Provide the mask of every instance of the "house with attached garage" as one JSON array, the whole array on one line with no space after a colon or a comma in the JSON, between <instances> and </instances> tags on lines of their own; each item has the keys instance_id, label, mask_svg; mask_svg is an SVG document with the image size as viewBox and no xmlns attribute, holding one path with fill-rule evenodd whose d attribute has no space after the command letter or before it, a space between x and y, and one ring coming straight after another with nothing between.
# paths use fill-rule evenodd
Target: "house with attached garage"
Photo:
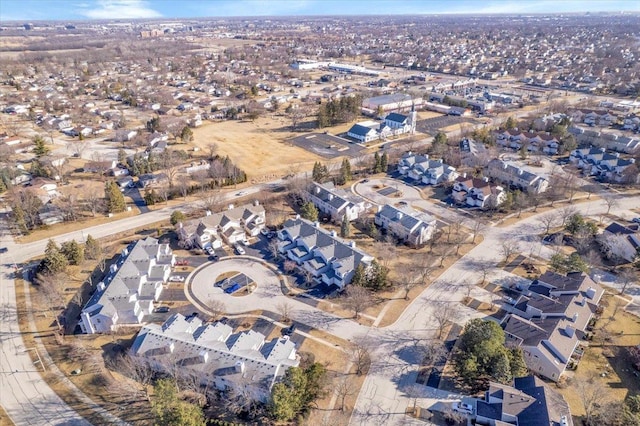
<instances>
[{"instance_id":1,"label":"house with attached garage","mask_svg":"<svg viewBox=\"0 0 640 426\"><path fill-rule=\"evenodd\" d=\"M257 236L265 225L265 209L258 201L237 207L230 205L227 210L216 213L207 212L206 217L178 223L176 229L180 243L185 247L198 247L203 249L207 247L220 248L225 243L231 245L244 240L248 237Z\"/></svg>"},{"instance_id":2,"label":"house with attached garage","mask_svg":"<svg viewBox=\"0 0 640 426\"><path fill-rule=\"evenodd\" d=\"M320 227L319 222L311 222L299 217L287 220L278 234L279 243L278 247L280 252L286 254L287 258L295 262L298 267L311 274L316 280L324 283L329 286L334 285L341 289L350 283L358 265L363 264L366 268L370 265L374 258L356 247L355 242L340 239L334 231L330 232Z\"/></svg>"},{"instance_id":3,"label":"house with attached garage","mask_svg":"<svg viewBox=\"0 0 640 426\"><path fill-rule=\"evenodd\" d=\"M545 192L548 188L549 184L547 180L541 176L535 174L518 167L509 164L499 159L493 159L488 164L485 171L486 175L499 181L518 188L530 194L539 194Z\"/></svg>"},{"instance_id":4,"label":"house with attached garage","mask_svg":"<svg viewBox=\"0 0 640 426\"><path fill-rule=\"evenodd\" d=\"M195 314L187 316L177 313L167 319L162 325L156 324L145 325L136 336L131 349L133 355L147 362L154 371L166 373L169 366L179 366L178 374L187 377L198 377L201 386L225 391L229 390L245 398L264 403L268 401L273 385L282 379L288 369L300 365L295 343L287 337L276 337L268 342L262 333L251 330L234 333L230 326L220 322L205 323Z\"/></svg>"},{"instance_id":5,"label":"house with attached garage","mask_svg":"<svg viewBox=\"0 0 640 426\"><path fill-rule=\"evenodd\" d=\"M436 230L436 219L427 214L422 214L408 209L400 209L388 204L378 207L378 211L375 216L374 223L395 237L410 245L415 247L425 244L433 235Z\"/></svg>"},{"instance_id":6,"label":"house with attached garage","mask_svg":"<svg viewBox=\"0 0 640 426\"><path fill-rule=\"evenodd\" d=\"M163 283L167 281L171 272L171 268L175 265L175 258L168 244L160 244L157 239L149 237L131 244L121 252L120 256L116 263L112 264L105 279L98 284L96 290L82 310L79 324L83 333L91 334L108 332L116 330L119 326L133 326L143 324L145 316L153 312L154 304L159 298L163 288Z\"/></svg>"},{"instance_id":7,"label":"house with attached garage","mask_svg":"<svg viewBox=\"0 0 640 426\"><path fill-rule=\"evenodd\" d=\"M418 155L409 151L402 156L398 163L397 170L402 176L406 176L411 179L429 185L436 185L443 182L449 182L455 180L459 175L454 167L444 164L442 159L435 160L431 160L428 155Z\"/></svg>"},{"instance_id":8,"label":"house with attached garage","mask_svg":"<svg viewBox=\"0 0 640 426\"><path fill-rule=\"evenodd\" d=\"M365 200L346 191L335 188L332 183L327 183L321 184L316 182L312 182L307 189L305 196L311 202L323 213L330 216L333 221L341 221L345 216L348 221L352 221L356 219L370 208L371 204L366 202Z\"/></svg>"}]
</instances>

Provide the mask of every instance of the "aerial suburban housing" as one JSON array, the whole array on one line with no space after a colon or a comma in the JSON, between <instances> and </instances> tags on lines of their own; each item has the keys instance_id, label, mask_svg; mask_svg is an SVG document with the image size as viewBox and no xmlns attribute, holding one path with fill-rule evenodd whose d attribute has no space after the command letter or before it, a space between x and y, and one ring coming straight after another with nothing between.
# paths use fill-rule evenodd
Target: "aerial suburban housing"
<instances>
[{"instance_id":1,"label":"aerial suburban housing","mask_svg":"<svg viewBox=\"0 0 640 426\"><path fill-rule=\"evenodd\" d=\"M286 221L278 232L278 237L280 241L279 250L300 267L309 272L315 278L329 286L334 285L341 289L350 283L358 265L362 264L366 267L375 259L356 247L355 241L347 241L340 239L334 231L330 232L321 228L319 222L312 222L298 217Z\"/></svg>"},{"instance_id":2,"label":"aerial suburban housing","mask_svg":"<svg viewBox=\"0 0 640 426\"><path fill-rule=\"evenodd\" d=\"M578 347L581 340L587 331L587 327L594 314L603 294L604 290L587 275L580 272L572 272L565 276L552 272L546 272L528 286L522 286L523 295L516 300L511 311L503 321L503 325L508 343L520 346L524 353L525 362L532 372L554 381L559 381L572 359L580 360L581 352Z\"/></svg>"},{"instance_id":3,"label":"aerial suburban housing","mask_svg":"<svg viewBox=\"0 0 640 426\"><path fill-rule=\"evenodd\" d=\"M370 208L370 203L350 192L336 188L333 184L329 182L321 184L316 182L311 182L305 195L317 208L321 212L329 216L332 221L340 221L344 219L351 221L356 219Z\"/></svg>"},{"instance_id":4,"label":"aerial suburban housing","mask_svg":"<svg viewBox=\"0 0 640 426\"><path fill-rule=\"evenodd\" d=\"M493 159L488 163L485 173L488 177L493 178L499 182L503 182L509 185L531 194L539 194L544 192L548 189L549 183L545 178L525 170L523 168L514 166L499 159Z\"/></svg>"},{"instance_id":5,"label":"aerial suburban housing","mask_svg":"<svg viewBox=\"0 0 640 426\"><path fill-rule=\"evenodd\" d=\"M211 247L215 249L222 247L223 243L231 245L239 241L246 240L247 236L256 236L265 225L265 209L257 200L252 203L236 207L231 204L227 210L211 214L209 211L205 217L177 223L177 235L185 247L197 247L202 248Z\"/></svg>"},{"instance_id":6,"label":"aerial suburban housing","mask_svg":"<svg viewBox=\"0 0 640 426\"><path fill-rule=\"evenodd\" d=\"M459 175L455 168L444 163L442 159L431 160L427 154L423 155L418 155L410 151L402 155L398 163L397 170L402 176L406 176L411 179L429 185L436 185L440 183L454 181Z\"/></svg>"},{"instance_id":7,"label":"aerial suburban housing","mask_svg":"<svg viewBox=\"0 0 640 426\"><path fill-rule=\"evenodd\" d=\"M234 333L231 327L220 322L205 323L196 315L185 316L176 312L162 324L149 324L144 326L137 335L131 349L133 354L148 361L153 369L160 372L166 371L174 365L179 366L179 375L197 377L202 386L212 386L220 390L230 389L247 398L263 402L268 400L272 386L283 377L289 367L299 366L295 344L286 337L277 337L267 342L264 335L252 330Z\"/></svg>"},{"instance_id":8,"label":"aerial suburban housing","mask_svg":"<svg viewBox=\"0 0 640 426\"><path fill-rule=\"evenodd\" d=\"M583 148L572 151L570 155L570 161L583 171L584 174L599 177L607 181L616 182L621 182L628 178L635 182L640 181L640 176L636 172L631 176L625 175L625 170L635 164L635 158L622 158L620 154L607 152L605 148Z\"/></svg>"},{"instance_id":9,"label":"aerial suburban housing","mask_svg":"<svg viewBox=\"0 0 640 426\"><path fill-rule=\"evenodd\" d=\"M425 244L432 236L436 229L436 219L428 214L415 211L405 208L401 209L388 204L379 207L374 219L375 224L385 230L390 234L402 241L412 246L416 247Z\"/></svg>"},{"instance_id":10,"label":"aerial suburban housing","mask_svg":"<svg viewBox=\"0 0 640 426\"><path fill-rule=\"evenodd\" d=\"M157 239L149 237L143 240L139 240L123 250L117 262L111 265L109 272L105 279L98 284L96 291L84 307L81 313L80 327L83 333L93 334L114 331L117 327L124 326L139 325L143 323L145 316L153 312L154 304L159 298L163 288L163 283L167 281L176 260L168 244L160 244Z\"/></svg>"},{"instance_id":11,"label":"aerial suburban housing","mask_svg":"<svg viewBox=\"0 0 640 426\"><path fill-rule=\"evenodd\" d=\"M604 253L606 257L615 261L621 261L632 262L638 255L640 248L640 225L637 223L627 225L623 225L617 222L613 222L604 229L603 233L597 236L597 240L603 249Z\"/></svg>"},{"instance_id":12,"label":"aerial suburban housing","mask_svg":"<svg viewBox=\"0 0 640 426\"><path fill-rule=\"evenodd\" d=\"M544 425L573 426L571 414L569 407L563 396L552 389L540 378L531 375L526 377L516 378L512 386L490 381L488 390L484 393L484 398L476 401L476 413L475 420L477 425L502 426L510 425L523 426L540 426Z\"/></svg>"},{"instance_id":13,"label":"aerial suburban housing","mask_svg":"<svg viewBox=\"0 0 640 426\"><path fill-rule=\"evenodd\" d=\"M490 208L497 207L505 201L506 197L506 193L502 186L489 184L489 177L479 178L467 177L467 173L464 173L456 179L452 191L452 197L455 203L465 205L469 207Z\"/></svg>"}]
</instances>

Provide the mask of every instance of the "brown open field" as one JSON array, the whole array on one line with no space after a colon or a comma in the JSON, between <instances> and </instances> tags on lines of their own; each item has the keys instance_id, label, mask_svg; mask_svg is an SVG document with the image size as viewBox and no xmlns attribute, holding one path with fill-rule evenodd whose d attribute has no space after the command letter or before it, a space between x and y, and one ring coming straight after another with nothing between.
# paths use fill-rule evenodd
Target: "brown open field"
<instances>
[{"instance_id":1,"label":"brown open field","mask_svg":"<svg viewBox=\"0 0 640 426\"><path fill-rule=\"evenodd\" d=\"M275 177L280 177L296 167L303 169L311 169L314 162L323 159L318 156L303 149L287 143L288 139L300 135L287 131L279 131L275 130L289 125L288 121L283 118L261 117L254 122L244 121L230 121L206 124L194 130L194 144L202 149L206 150L209 144L216 143L218 147L217 153L224 156L228 155L234 163L247 172L250 178L262 177L268 175Z\"/></svg>"}]
</instances>

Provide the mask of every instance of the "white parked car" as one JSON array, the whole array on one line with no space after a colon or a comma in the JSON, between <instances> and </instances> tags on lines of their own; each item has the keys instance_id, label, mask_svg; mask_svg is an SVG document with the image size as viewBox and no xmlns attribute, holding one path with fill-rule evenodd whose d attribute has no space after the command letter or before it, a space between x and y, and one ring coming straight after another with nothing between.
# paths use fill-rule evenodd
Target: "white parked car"
<instances>
[{"instance_id":1,"label":"white parked car","mask_svg":"<svg viewBox=\"0 0 640 426\"><path fill-rule=\"evenodd\" d=\"M237 254L242 255L246 254L246 252L242 246L238 244L234 247Z\"/></svg>"},{"instance_id":2,"label":"white parked car","mask_svg":"<svg viewBox=\"0 0 640 426\"><path fill-rule=\"evenodd\" d=\"M169 279L170 282L183 282L185 281L185 277L184 276L180 276L174 275L175 276L170 276Z\"/></svg>"},{"instance_id":3,"label":"white parked car","mask_svg":"<svg viewBox=\"0 0 640 426\"><path fill-rule=\"evenodd\" d=\"M456 402L452 404L452 409L457 412L468 414L473 414L473 406L469 404Z\"/></svg>"},{"instance_id":4,"label":"white parked car","mask_svg":"<svg viewBox=\"0 0 640 426\"><path fill-rule=\"evenodd\" d=\"M213 255L215 254L215 250L210 246L207 246L205 249L205 250L209 255Z\"/></svg>"},{"instance_id":5,"label":"white parked car","mask_svg":"<svg viewBox=\"0 0 640 426\"><path fill-rule=\"evenodd\" d=\"M240 191L234 195L238 196L242 196L247 195L247 192L245 191Z\"/></svg>"}]
</instances>

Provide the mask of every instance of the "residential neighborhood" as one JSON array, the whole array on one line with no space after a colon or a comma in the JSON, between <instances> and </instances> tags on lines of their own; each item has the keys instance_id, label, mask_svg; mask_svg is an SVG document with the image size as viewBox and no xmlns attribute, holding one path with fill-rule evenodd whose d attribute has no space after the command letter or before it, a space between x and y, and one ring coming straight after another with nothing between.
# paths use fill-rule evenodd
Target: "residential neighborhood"
<instances>
[{"instance_id":1,"label":"residential neighborhood","mask_svg":"<svg viewBox=\"0 0 640 426\"><path fill-rule=\"evenodd\" d=\"M640 22L633 2L487 2L481 5L460 0L428 2L266 2L258 6L230 2L90 1L70 5L58 0L37 3L5 0L0 11L0 307L3 349L0 353L0 424L147 425L404 425L623 426L640 424L640 80L637 46Z\"/></svg>"}]
</instances>

